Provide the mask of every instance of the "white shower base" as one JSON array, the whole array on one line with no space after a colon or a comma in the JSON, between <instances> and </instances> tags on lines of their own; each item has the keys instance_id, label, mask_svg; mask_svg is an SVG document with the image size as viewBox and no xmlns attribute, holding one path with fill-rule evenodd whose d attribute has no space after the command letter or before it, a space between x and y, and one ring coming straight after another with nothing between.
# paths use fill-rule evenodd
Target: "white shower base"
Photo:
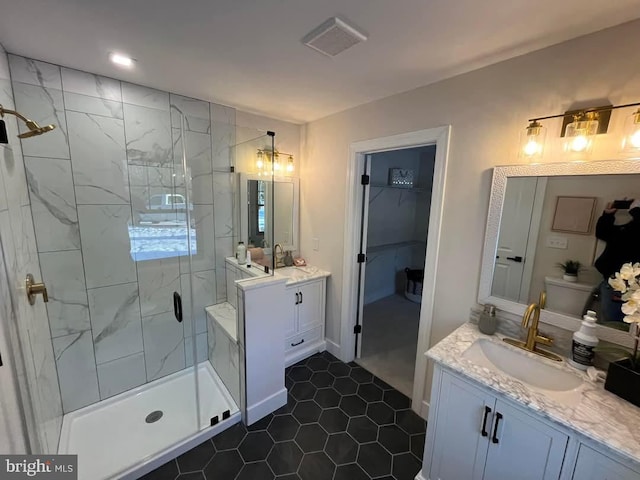
<instances>
[{"instance_id":1,"label":"white shower base","mask_svg":"<svg viewBox=\"0 0 640 480\"><path fill-rule=\"evenodd\" d=\"M64 416L59 450L59 454L78 454L78 480L102 480L116 478L137 478L238 422L240 418L240 413L230 394L208 361L198 365L199 392L201 415L200 426L196 429L197 415L194 369L190 368L171 375L68 414ZM145 419L150 412L160 410L165 414L155 423L146 423ZM221 422L214 426L210 427L210 419L217 415ZM230 410L231 417L223 422L221 413Z\"/></svg>"}]
</instances>

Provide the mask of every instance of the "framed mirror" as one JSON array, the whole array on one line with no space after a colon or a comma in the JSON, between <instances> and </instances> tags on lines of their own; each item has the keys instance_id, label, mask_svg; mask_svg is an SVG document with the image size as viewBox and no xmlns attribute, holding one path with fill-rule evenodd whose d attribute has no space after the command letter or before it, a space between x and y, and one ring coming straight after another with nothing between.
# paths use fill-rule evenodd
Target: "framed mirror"
<instances>
[{"instance_id":1,"label":"framed mirror","mask_svg":"<svg viewBox=\"0 0 640 480\"><path fill-rule=\"evenodd\" d=\"M297 251L298 237L299 179L294 177L273 177L273 188L271 184L272 177L241 173L240 178L240 192L241 198L240 211L241 238L245 245L265 248L265 254L270 254L272 249L275 244L280 244L284 250ZM271 246L270 238L274 238Z\"/></svg>"},{"instance_id":2,"label":"framed mirror","mask_svg":"<svg viewBox=\"0 0 640 480\"><path fill-rule=\"evenodd\" d=\"M623 262L640 261L640 238L631 238L640 233L640 209L629 209L629 199L640 199L640 162L632 160L584 162L496 167L494 170L482 261L478 300L480 304L490 303L507 312L522 316L528 304L536 302L542 289L547 293L547 304L541 315L541 322L576 331L584 311L591 309L598 313L598 338L624 345L632 345L627 323L622 322L619 298L608 285L605 278L618 271ZM568 261L579 263L577 275L570 268L565 272ZM617 209L609 208L613 202L622 200ZM612 230L617 236L612 239Z\"/></svg>"}]
</instances>

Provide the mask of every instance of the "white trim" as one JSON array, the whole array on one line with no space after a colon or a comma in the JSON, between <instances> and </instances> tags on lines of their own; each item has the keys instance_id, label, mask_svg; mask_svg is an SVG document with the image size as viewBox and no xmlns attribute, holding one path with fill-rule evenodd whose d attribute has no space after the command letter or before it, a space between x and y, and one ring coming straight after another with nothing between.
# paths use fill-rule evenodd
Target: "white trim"
<instances>
[{"instance_id":1,"label":"white trim","mask_svg":"<svg viewBox=\"0 0 640 480\"><path fill-rule=\"evenodd\" d=\"M386 151L411 148L436 144L436 151L425 265L425 278L433 279L424 285L423 291L412 400L412 408L421 414L427 373L427 361L423 354L427 350L430 343L432 321L433 317L437 264L445 189L446 170L451 126L443 126L435 128L358 142L351 144L347 171L345 229L344 239L343 282L342 294L340 359L346 362L352 361L355 356L355 338L353 331L356 316L358 271L356 257L359 250L359 229L362 200L362 189L359 181L365 154Z\"/></svg>"},{"instance_id":2,"label":"white trim","mask_svg":"<svg viewBox=\"0 0 640 480\"><path fill-rule=\"evenodd\" d=\"M429 413L430 409L430 404L426 400L422 400L420 412L420 416L424 418L428 418Z\"/></svg>"},{"instance_id":3,"label":"white trim","mask_svg":"<svg viewBox=\"0 0 640 480\"><path fill-rule=\"evenodd\" d=\"M340 345L326 338L325 337L326 346L326 350L330 353L337 358L341 358L340 357L341 348Z\"/></svg>"},{"instance_id":4,"label":"white trim","mask_svg":"<svg viewBox=\"0 0 640 480\"><path fill-rule=\"evenodd\" d=\"M495 260L503 203L508 177L551 176L617 174L640 174L640 163L636 160L611 160L580 163L557 163L534 165L524 165L494 167L490 200L482 258L480 281L478 293L478 304L492 303L499 309L509 313L522 316L527 306L513 301L491 296L491 290ZM577 330L580 325L580 319L542 309L540 322L550 324L568 330ZM599 339L626 346L631 348L632 344L631 335L625 332L597 325L596 335Z\"/></svg>"},{"instance_id":5,"label":"white trim","mask_svg":"<svg viewBox=\"0 0 640 480\"><path fill-rule=\"evenodd\" d=\"M287 404L287 389L284 388L279 391L260 401L252 405L247 407L246 414L246 423L248 426L253 424L272 412Z\"/></svg>"}]
</instances>

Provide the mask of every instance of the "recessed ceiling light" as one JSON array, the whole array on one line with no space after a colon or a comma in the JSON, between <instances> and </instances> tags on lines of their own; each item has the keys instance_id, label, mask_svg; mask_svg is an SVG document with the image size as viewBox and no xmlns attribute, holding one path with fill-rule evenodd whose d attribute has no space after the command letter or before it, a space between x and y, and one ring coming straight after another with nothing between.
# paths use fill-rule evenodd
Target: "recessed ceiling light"
<instances>
[{"instance_id":1,"label":"recessed ceiling light","mask_svg":"<svg viewBox=\"0 0 640 480\"><path fill-rule=\"evenodd\" d=\"M124 67L131 68L134 64L135 60L128 56L122 54L114 53L110 53L109 58L113 63L119 66Z\"/></svg>"}]
</instances>

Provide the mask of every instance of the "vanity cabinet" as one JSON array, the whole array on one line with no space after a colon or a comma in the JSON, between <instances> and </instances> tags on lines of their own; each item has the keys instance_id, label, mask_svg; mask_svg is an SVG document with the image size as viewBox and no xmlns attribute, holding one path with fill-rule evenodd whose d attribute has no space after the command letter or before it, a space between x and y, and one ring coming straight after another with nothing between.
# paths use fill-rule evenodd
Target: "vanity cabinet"
<instances>
[{"instance_id":1,"label":"vanity cabinet","mask_svg":"<svg viewBox=\"0 0 640 480\"><path fill-rule=\"evenodd\" d=\"M286 289L289 303L285 337L286 365L290 365L319 351L324 349L326 278L319 278L310 281L288 285Z\"/></svg>"},{"instance_id":2,"label":"vanity cabinet","mask_svg":"<svg viewBox=\"0 0 640 480\"><path fill-rule=\"evenodd\" d=\"M550 480L559 478L569 437L549 424L528 414L510 402L499 399L489 392L455 375L436 367L439 372L439 386L434 385L425 452L425 466L422 472L428 472L431 480L485 479L490 480Z\"/></svg>"},{"instance_id":3,"label":"vanity cabinet","mask_svg":"<svg viewBox=\"0 0 640 480\"><path fill-rule=\"evenodd\" d=\"M584 445L581 444L572 478L574 480L636 480L640 479L640 472L631 469L603 454Z\"/></svg>"}]
</instances>

